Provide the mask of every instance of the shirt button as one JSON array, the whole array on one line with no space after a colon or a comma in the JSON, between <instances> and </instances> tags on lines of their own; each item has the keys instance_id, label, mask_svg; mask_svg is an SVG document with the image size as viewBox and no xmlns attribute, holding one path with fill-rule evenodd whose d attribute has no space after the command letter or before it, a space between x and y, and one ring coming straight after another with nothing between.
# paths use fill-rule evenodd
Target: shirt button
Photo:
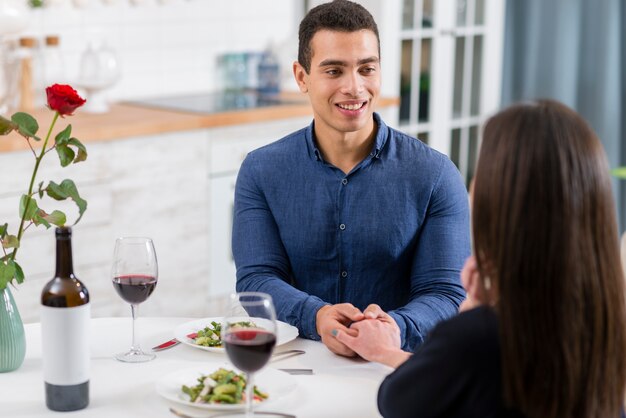
<instances>
[{"instance_id":1,"label":"shirt button","mask_svg":"<svg viewBox=\"0 0 626 418\"><path fill-rule=\"evenodd\" d=\"M344 230L346 229L346 225L344 224L340 224L339 226L340 230Z\"/></svg>"},{"instance_id":2,"label":"shirt button","mask_svg":"<svg viewBox=\"0 0 626 418\"><path fill-rule=\"evenodd\" d=\"M341 277L344 278L346 278L348 274L347 271L342 271L341 273Z\"/></svg>"},{"instance_id":3,"label":"shirt button","mask_svg":"<svg viewBox=\"0 0 626 418\"><path fill-rule=\"evenodd\" d=\"M345 177L343 180L342 178L342 183L343 185L347 185L348 181Z\"/></svg>"}]
</instances>

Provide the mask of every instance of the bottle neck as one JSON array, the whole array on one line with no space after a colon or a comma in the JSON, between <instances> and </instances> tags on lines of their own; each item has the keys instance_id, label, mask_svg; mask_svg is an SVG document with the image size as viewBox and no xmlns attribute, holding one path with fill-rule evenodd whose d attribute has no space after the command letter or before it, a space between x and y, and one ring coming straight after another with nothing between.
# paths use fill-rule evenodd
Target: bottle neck
<instances>
[{"instance_id":1,"label":"bottle neck","mask_svg":"<svg viewBox=\"0 0 626 418\"><path fill-rule=\"evenodd\" d=\"M56 270L55 277L64 278L69 278L73 277L73 265L72 254L71 239L68 237L57 237L56 244Z\"/></svg>"}]
</instances>

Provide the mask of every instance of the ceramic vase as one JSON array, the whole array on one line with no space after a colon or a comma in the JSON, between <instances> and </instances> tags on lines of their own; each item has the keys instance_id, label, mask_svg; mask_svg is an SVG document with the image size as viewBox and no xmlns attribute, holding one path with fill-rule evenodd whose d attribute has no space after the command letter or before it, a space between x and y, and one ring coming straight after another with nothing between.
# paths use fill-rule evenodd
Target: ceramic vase
<instances>
[{"instance_id":1,"label":"ceramic vase","mask_svg":"<svg viewBox=\"0 0 626 418\"><path fill-rule=\"evenodd\" d=\"M24 360L26 349L26 345L24 327L18 310L13 297L8 287L0 292L0 372L9 372L18 369L22 364Z\"/></svg>"}]
</instances>

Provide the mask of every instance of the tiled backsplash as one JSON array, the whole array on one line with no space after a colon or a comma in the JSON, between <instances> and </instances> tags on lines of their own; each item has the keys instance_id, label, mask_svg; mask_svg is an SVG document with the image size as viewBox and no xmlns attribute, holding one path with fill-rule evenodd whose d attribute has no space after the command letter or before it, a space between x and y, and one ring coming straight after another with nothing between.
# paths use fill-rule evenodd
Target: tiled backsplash
<instances>
[{"instance_id":1,"label":"tiled backsplash","mask_svg":"<svg viewBox=\"0 0 626 418\"><path fill-rule=\"evenodd\" d=\"M217 57L226 52L262 51L271 43L275 45L282 68L286 88L295 88L295 83L291 82L291 63L297 53L297 26L303 11L302 0L242 0L230 1L208 0L144 0L135 5L129 0L104 1L100 0L83 0L83 7L76 7L73 0L54 0L47 8L30 10L31 17L29 27L22 33L40 37L51 34L60 35L60 45L69 82L76 79L81 56L90 41L104 42L116 52L122 71L122 76L119 82L107 92L107 97L113 100L156 96L199 91L211 91L219 88Z\"/></svg>"}]
</instances>

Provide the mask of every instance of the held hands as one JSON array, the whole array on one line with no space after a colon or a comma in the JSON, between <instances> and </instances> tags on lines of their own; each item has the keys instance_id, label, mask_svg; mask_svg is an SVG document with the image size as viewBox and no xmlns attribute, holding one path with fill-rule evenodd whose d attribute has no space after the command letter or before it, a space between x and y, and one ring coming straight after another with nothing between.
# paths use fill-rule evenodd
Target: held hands
<instances>
[{"instance_id":1,"label":"held hands","mask_svg":"<svg viewBox=\"0 0 626 418\"><path fill-rule=\"evenodd\" d=\"M333 352L340 355L348 357L353 357L357 354L351 349L336 339L332 334L333 330L339 330L355 337L358 331L349 329L351 323L363 320L365 316L360 310L349 303L343 303L334 305L327 305L319 309L316 315L316 325L318 334L320 335L323 343Z\"/></svg>"},{"instance_id":2,"label":"held hands","mask_svg":"<svg viewBox=\"0 0 626 418\"><path fill-rule=\"evenodd\" d=\"M372 304L364 312L365 320L353 323L350 327L350 331L357 331L357 335L340 330L336 330L335 335L336 340L337 340L366 360L379 362L395 368L408 359L411 354L401 350L401 340L399 328L394 319L382 310L378 305Z\"/></svg>"}]
</instances>

